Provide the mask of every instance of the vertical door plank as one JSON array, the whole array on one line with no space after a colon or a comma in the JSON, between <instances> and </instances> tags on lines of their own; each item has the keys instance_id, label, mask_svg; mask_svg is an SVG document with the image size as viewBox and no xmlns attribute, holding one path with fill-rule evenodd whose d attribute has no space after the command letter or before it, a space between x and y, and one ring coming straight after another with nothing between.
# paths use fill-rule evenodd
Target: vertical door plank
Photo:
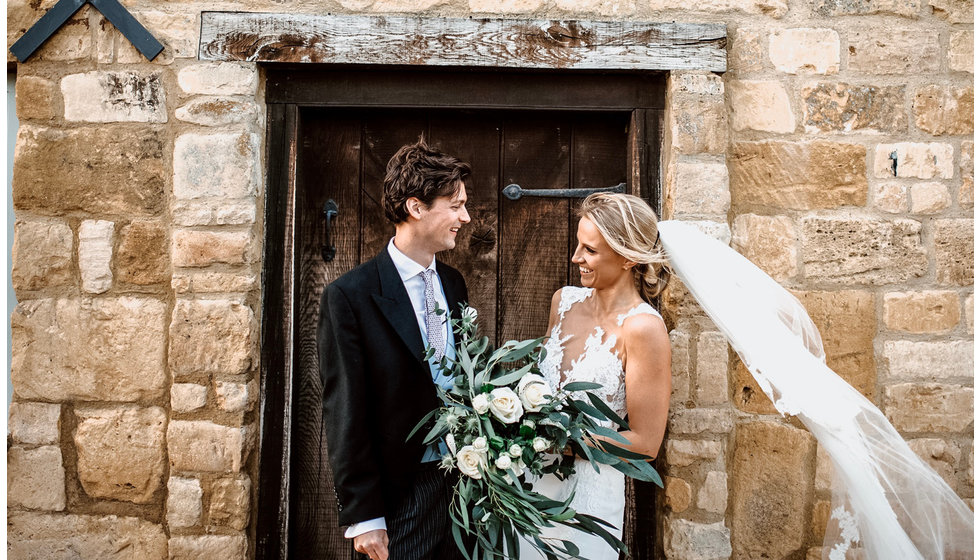
<instances>
[{"instance_id":1,"label":"vertical door plank","mask_svg":"<svg viewBox=\"0 0 980 560\"><path fill-rule=\"evenodd\" d=\"M515 201L501 198L500 255L499 260L498 341L539 337L546 334L551 295L566 282L568 267L567 258L569 202L563 199L525 197ZM502 185L515 183L526 189L545 189L568 188L569 177L570 126L559 113L511 113L503 120Z\"/></svg>"},{"instance_id":2,"label":"vertical door plank","mask_svg":"<svg viewBox=\"0 0 980 560\"><path fill-rule=\"evenodd\" d=\"M627 180L626 154L628 113L581 113L576 117L572 145L571 188L601 188L615 185ZM576 234L578 223L577 212L582 200L575 199L572 203L569 225L570 230L568 255L569 263L577 242ZM580 277L577 267L570 264L568 272L568 285L580 285Z\"/></svg>"},{"instance_id":3,"label":"vertical door plank","mask_svg":"<svg viewBox=\"0 0 980 560\"><path fill-rule=\"evenodd\" d=\"M458 269L466 279L471 305L478 310L483 333L494 337L497 318L497 284L498 206L499 190L500 122L499 113L475 112L433 113L430 122L430 139L433 146L470 164L473 172L467 182L467 208L471 217L471 223L463 227L458 234L456 248L439 255L439 259Z\"/></svg>"},{"instance_id":4,"label":"vertical door plank","mask_svg":"<svg viewBox=\"0 0 980 560\"><path fill-rule=\"evenodd\" d=\"M418 111L397 110L379 110L364 113L362 152L363 150L361 193L361 262L369 260L381 251L394 234L394 226L385 219L382 205L383 195L383 184L387 163L397 150L404 145L417 141L420 135L427 132L428 126L424 114Z\"/></svg>"},{"instance_id":5,"label":"vertical door plank","mask_svg":"<svg viewBox=\"0 0 980 560\"><path fill-rule=\"evenodd\" d=\"M345 559L351 557L351 544L343 535L338 525L337 504L322 423L322 390L319 374L316 335L320 295L328 283L358 263L358 188L360 157L360 120L340 112L311 112L303 118L303 143L299 159L300 179L296 202L298 218L296 235L297 279L299 290L296 303L298 327L296 333L295 354L296 382L293 402L294 426L291 463L296 476L291 478L290 540L297 545L296 552L307 558ZM336 258L327 264L320 255L326 237L326 224L322 211L326 199L333 199L339 207L338 216L331 225L331 241L337 248Z\"/></svg>"}]
</instances>

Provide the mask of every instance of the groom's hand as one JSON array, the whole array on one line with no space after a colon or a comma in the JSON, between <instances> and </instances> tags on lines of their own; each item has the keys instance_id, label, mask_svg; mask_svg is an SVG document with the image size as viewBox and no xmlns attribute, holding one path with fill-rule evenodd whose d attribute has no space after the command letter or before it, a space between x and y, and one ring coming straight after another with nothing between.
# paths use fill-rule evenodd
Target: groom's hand
<instances>
[{"instance_id":1,"label":"groom's hand","mask_svg":"<svg viewBox=\"0 0 980 560\"><path fill-rule=\"evenodd\" d=\"M360 553L365 554L372 560L388 560L388 538L387 531L383 529L378 529L356 536L353 541L355 550Z\"/></svg>"}]
</instances>

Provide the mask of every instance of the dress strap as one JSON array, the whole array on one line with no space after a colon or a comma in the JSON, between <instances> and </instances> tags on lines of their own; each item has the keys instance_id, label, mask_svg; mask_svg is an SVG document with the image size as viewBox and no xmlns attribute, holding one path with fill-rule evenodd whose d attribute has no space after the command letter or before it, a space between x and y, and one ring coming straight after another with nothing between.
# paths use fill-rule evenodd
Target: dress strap
<instances>
[{"instance_id":1,"label":"dress strap","mask_svg":"<svg viewBox=\"0 0 980 560\"><path fill-rule=\"evenodd\" d=\"M590 296L592 292L591 288L571 286L564 286L561 290L560 300L558 309L559 321L563 320L565 314L574 304L582 302Z\"/></svg>"},{"instance_id":2,"label":"dress strap","mask_svg":"<svg viewBox=\"0 0 980 560\"><path fill-rule=\"evenodd\" d=\"M663 320L661 314L648 303L644 302L636 306L626 313L619 315L617 319L617 325L620 326L624 325L625 320L631 317L642 314L648 314L653 315Z\"/></svg>"}]
</instances>

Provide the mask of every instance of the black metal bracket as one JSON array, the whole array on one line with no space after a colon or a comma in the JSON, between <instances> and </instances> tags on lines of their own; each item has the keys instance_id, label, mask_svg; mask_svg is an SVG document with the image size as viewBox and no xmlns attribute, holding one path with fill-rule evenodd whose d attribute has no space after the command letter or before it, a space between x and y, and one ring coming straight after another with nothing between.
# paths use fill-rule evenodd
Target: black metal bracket
<instances>
[{"instance_id":1,"label":"black metal bracket","mask_svg":"<svg viewBox=\"0 0 980 560\"><path fill-rule=\"evenodd\" d=\"M625 193L626 183L620 183L611 187L597 188L555 189L524 189L520 186L516 184L511 184L505 187L502 191L503 195L511 200L517 200L524 196L537 197L580 198L584 198L591 194L600 192Z\"/></svg>"},{"instance_id":2,"label":"black metal bracket","mask_svg":"<svg viewBox=\"0 0 980 560\"><path fill-rule=\"evenodd\" d=\"M144 57L151 61L163 50L163 45L116 0L61 0L46 13L20 38L11 46L10 50L20 62L24 62L70 18L87 3L91 4L125 36Z\"/></svg>"},{"instance_id":3,"label":"black metal bracket","mask_svg":"<svg viewBox=\"0 0 980 560\"><path fill-rule=\"evenodd\" d=\"M324 203L323 213L326 220L326 229L325 242L321 249L321 256L325 262L332 262L336 255L337 249L331 242L331 227L333 219L338 215L339 211L337 204L333 199L329 199Z\"/></svg>"}]
</instances>

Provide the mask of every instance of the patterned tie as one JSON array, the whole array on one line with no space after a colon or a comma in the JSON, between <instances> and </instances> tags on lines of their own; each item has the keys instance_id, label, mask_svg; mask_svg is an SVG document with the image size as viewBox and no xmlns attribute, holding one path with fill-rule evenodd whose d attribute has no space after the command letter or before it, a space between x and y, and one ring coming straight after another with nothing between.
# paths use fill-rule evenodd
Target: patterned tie
<instances>
[{"instance_id":1,"label":"patterned tie","mask_svg":"<svg viewBox=\"0 0 980 560\"><path fill-rule=\"evenodd\" d=\"M421 273L424 282L425 308L425 321L428 345L435 350L434 359L437 361L441 360L445 352L445 339L442 326L443 318L436 313L437 306L435 298L434 285L433 278L436 272L431 269L427 269Z\"/></svg>"}]
</instances>

